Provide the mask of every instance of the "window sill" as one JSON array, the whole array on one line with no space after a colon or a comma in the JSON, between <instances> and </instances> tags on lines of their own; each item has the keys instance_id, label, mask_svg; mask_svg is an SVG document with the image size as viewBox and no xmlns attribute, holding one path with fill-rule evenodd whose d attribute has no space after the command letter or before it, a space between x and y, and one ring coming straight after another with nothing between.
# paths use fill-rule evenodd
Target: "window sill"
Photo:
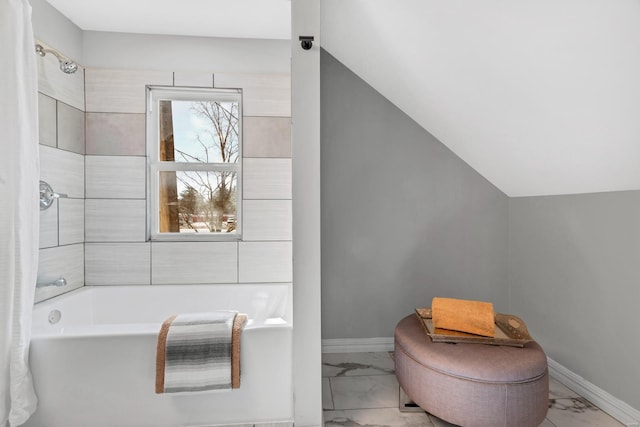
<instances>
[{"instance_id":1,"label":"window sill","mask_svg":"<svg viewBox=\"0 0 640 427\"><path fill-rule=\"evenodd\" d=\"M157 234L150 237L149 241L154 242L228 242L233 242L242 241L242 235L238 233L229 234L225 233L165 233L161 234Z\"/></svg>"}]
</instances>

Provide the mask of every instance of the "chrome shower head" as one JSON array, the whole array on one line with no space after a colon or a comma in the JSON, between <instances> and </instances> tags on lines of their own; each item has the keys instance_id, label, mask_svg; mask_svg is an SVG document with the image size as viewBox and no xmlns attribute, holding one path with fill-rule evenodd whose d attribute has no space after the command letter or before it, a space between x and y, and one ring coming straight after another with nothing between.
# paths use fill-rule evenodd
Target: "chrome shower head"
<instances>
[{"instance_id":1,"label":"chrome shower head","mask_svg":"<svg viewBox=\"0 0 640 427\"><path fill-rule=\"evenodd\" d=\"M41 56L44 57L46 53L50 53L54 55L58 60L60 64L60 68L64 73L68 74L72 74L76 72L79 66L73 61L59 54L59 53L52 49L44 48L41 44L36 44L35 49L36 53Z\"/></svg>"},{"instance_id":2,"label":"chrome shower head","mask_svg":"<svg viewBox=\"0 0 640 427\"><path fill-rule=\"evenodd\" d=\"M78 68L77 64L74 62L70 60L60 60L60 68L64 73L68 74L72 74L76 72Z\"/></svg>"}]
</instances>

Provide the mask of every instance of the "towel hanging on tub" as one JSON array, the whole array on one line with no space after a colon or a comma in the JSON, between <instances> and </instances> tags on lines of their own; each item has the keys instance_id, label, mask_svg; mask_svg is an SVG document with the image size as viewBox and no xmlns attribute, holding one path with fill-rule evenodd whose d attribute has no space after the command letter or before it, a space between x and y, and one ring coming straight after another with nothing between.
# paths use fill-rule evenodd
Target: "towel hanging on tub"
<instances>
[{"instance_id":1,"label":"towel hanging on tub","mask_svg":"<svg viewBox=\"0 0 640 427\"><path fill-rule=\"evenodd\" d=\"M214 311L216 312L182 314L168 318L163 324L158 336L156 359L156 393L192 392L236 388L240 388L240 333L247 319L247 315L233 311Z\"/></svg>"}]
</instances>

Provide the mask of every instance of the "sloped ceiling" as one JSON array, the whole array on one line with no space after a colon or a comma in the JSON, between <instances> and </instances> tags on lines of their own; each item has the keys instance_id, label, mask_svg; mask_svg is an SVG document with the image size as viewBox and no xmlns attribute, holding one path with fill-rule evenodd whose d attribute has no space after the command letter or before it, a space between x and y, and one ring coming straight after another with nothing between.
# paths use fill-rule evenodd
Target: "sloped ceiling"
<instances>
[{"instance_id":1,"label":"sloped ceiling","mask_svg":"<svg viewBox=\"0 0 640 427\"><path fill-rule=\"evenodd\" d=\"M496 186L510 196L563 194L640 189L640 0L322 0L322 46L421 125ZM182 0L114 0L107 2L80 0L46 0L84 30L203 36L286 39L290 37L290 0Z\"/></svg>"},{"instance_id":2,"label":"sloped ceiling","mask_svg":"<svg viewBox=\"0 0 640 427\"><path fill-rule=\"evenodd\" d=\"M636 0L547 0L541 1L491 0L322 0L322 45L330 53L394 103L486 178L509 196L548 195L640 189L640 2Z\"/></svg>"}]
</instances>

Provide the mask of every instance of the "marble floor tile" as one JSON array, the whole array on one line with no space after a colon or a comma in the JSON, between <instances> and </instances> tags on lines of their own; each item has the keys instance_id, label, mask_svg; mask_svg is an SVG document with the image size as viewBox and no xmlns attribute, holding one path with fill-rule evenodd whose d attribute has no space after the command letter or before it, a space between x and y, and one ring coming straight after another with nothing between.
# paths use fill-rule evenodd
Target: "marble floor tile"
<instances>
[{"instance_id":1,"label":"marble floor tile","mask_svg":"<svg viewBox=\"0 0 640 427\"><path fill-rule=\"evenodd\" d=\"M550 399L566 397L579 397L579 394L578 394L559 382L559 381L555 379L550 377L549 380L549 397Z\"/></svg>"},{"instance_id":2,"label":"marble floor tile","mask_svg":"<svg viewBox=\"0 0 640 427\"><path fill-rule=\"evenodd\" d=\"M258 423L253 426L255 427L292 427L295 425L291 422L277 422L275 423ZM235 427L237 426L232 426Z\"/></svg>"},{"instance_id":3,"label":"marble floor tile","mask_svg":"<svg viewBox=\"0 0 640 427\"><path fill-rule=\"evenodd\" d=\"M345 426L354 427L364 426L369 427L385 426L390 427L411 427L416 426L457 427L430 414L420 412L402 413L398 411L398 384L394 374L394 361L388 352L377 353L346 353L324 354L322 371L323 377L323 404L325 420L325 427ZM615 427L624 427L619 422L555 379L550 377L549 388L549 409L547 417L539 427L580 427L584 426Z\"/></svg>"},{"instance_id":4,"label":"marble floor tile","mask_svg":"<svg viewBox=\"0 0 640 427\"><path fill-rule=\"evenodd\" d=\"M381 375L394 374L394 361L387 352L371 352L367 353L329 353L323 355L322 376L327 377L354 376Z\"/></svg>"},{"instance_id":5,"label":"marble floor tile","mask_svg":"<svg viewBox=\"0 0 640 427\"><path fill-rule=\"evenodd\" d=\"M322 378L322 404L323 410L333 410L334 408L332 395L330 383L329 378Z\"/></svg>"},{"instance_id":6,"label":"marble floor tile","mask_svg":"<svg viewBox=\"0 0 640 427\"><path fill-rule=\"evenodd\" d=\"M441 419L430 414L427 414L434 427L459 427L455 425Z\"/></svg>"},{"instance_id":7,"label":"marble floor tile","mask_svg":"<svg viewBox=\"0 0 640 427\"><path fill-rule=\"evenodd\" d=\"M547 419L557 427L580 427L584 426L613 427L622 427L622 424L592 404L582 397L559 397L550 399L550 406L547 415Z\"/></svg>"},{"instance_id":8,"label":"marble floor tile","mask_svg":"<svg viewBox=\"0 0 640 427\"><path fill-rule=\"evenodd\" d=\"M333 377L329 378L332 390L334 407L336 410L343 409L398 408L398 402L399 386L397 381L395 375L375 375L373 376L341 377Z\"/></svg>"},{"instance_id":9,"label":"marble floor tile","mask_svg":"<svg viewBox=\"0 0 640 427\"><path fill-rule=\"evenodd\" d=\"M396 408L383 408L381 409L347 410L339 411L324 411L324 427L412 427L434 427L425 413L402 413Z\"/></svg>"},{"instance_id":10,"label":"marble floor tile","mask_svg":"<svg viewBox=\"0 0 640 427\"><path fill-rule=\"evenodd\" d=\"M549 385L549 410L546 418L556 427L598 426L607 427L619 427L623 425L572 390L567 387L554 378L550 378Z\"/></svg>"},{"instance_id":11,"label":"marble floor tile","mask_svg":"<svg viewBox=\"0 0 640 427\"><path fill-rule=\"evenodd\" d=\"M434 427L460 427L458 426L450 423L441 419L430 414L427 414ZM563 427L561 426L557 426L552 423L547 419L546 419L537 427Z\"/></svg>"}]
</instances>

